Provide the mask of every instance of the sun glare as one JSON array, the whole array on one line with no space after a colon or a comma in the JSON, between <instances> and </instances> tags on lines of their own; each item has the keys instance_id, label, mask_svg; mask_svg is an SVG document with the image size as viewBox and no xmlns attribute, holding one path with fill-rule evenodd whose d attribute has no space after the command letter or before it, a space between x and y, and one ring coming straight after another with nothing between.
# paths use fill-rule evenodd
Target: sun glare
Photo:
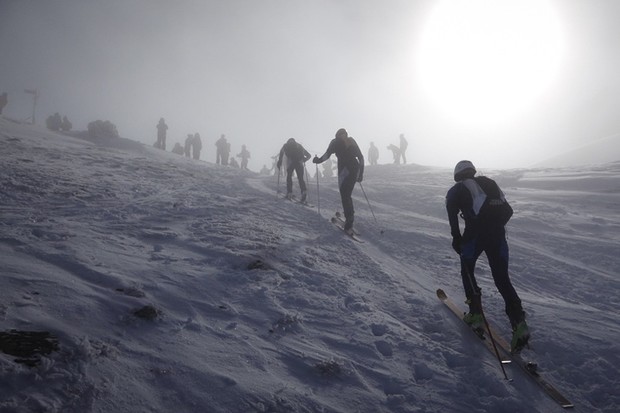
<instances>
[{"instance_id":1,"label":"sun glare","mask_svg":"<svg viewBox=\"0 0 620 413\"><path fill-rule=\"evenodd\" d=\"M477 125L492 124L504 121L528 109L547 89L558 72L563 52L563 40L559 21L550 4L543 0L444 0L434 7L423 30L419 52L416 57L419 82L432 101L440 110L456 120Z\"/></svg>"}]
</instances>

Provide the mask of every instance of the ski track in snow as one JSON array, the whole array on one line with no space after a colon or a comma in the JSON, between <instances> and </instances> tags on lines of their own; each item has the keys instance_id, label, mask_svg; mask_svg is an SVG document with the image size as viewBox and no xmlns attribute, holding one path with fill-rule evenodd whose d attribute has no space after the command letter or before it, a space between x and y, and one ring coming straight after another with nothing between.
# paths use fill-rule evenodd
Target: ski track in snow
<instances>
[{"instance_id":1,"label":"ski track in snow","mask_svg":"<svg viewBox=\"0 0 620 413\"><path fill-rule=\"evenodd\" d=\"M278 198L285 181L188 159L123 140L95 142L57 134L0 118L2 171L0 183L2 276L0 307L2 329L49 330L59 337L61 350L44 357L35 369L14 362L11 355L0 353L0 411L31 412L200 412L550 412L562 410L515 368L507 368L514 381L506 383L496 361L435 297L439 286L465 309L457 258L451 249L443 197L452 183L449 169L412 165L367 167L363 185L374 212L374 218L359 185L354 192L356 226L366 243L359 244L343 236L328 220L341 207L336 179L321 179L317 200L316 179L308 179L310 208ZM513 282L523 300L533 334L532 349L523 354L536 360L544 373L583 413L619 411L618 285L619 163L581 168L487 171L502 187L516 212L508 227ZM488 319L509 338L508 323L483 256L477 269ZM161 311L155 321L140 320L131 313L147 304Z\"/></svg>"}]
</instances>

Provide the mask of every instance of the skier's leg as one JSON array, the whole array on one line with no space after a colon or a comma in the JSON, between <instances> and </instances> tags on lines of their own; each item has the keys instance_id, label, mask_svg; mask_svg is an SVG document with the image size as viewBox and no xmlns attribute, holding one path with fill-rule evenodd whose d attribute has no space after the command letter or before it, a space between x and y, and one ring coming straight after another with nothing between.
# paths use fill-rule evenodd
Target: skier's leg
<instances>
[{"instance_id":1,"label":"skier's leg","mask_svg":"<svg viewBox=\"0 0 620 413\"><path fill-rule=\"evenodd\" d=\"M292 176L294 169L293 167L289 167L288 169L287 167L286 187L287 191L287 196L291 195L292 193Z\"/></svg>"},{"instance_id":2,"label":"skier's leg","mask_svg":"<svg viewBox=\"0 0 620 413\"><path fill-rule=\"evenodd\" d=\"M302 163L298 163L295 167L295 169L298 179L300 189L302 194L306 192L307 188L306 189L306 184L304 178L304 167Z\"/></svg>"},{"instance_id":3,"label":"skier's leg","mask_svg":"<svg viewBox=\"0 0 620 413\"><path fill-rule=\"evenodd\" d=\"M486 253L493 278L495 284L503 298L505 303L505 311L508 316L513 327L524 319L524 314L521 301L511 282L508 272L509 254L508 244L503 234L492 241L486 250Z\"/></svg>"},{"instance_id":4,"label":"skier's leg","mask_svg":"<svg viewBox=\"0 0 620 413\"><path fill-rule=\"evenodd\" d=\"M475 276L475 267L477 260L481 253L482 249L479 240L475 237L470 239L462 244L461 259L461 273L462 281L470 312L480 314L481 312L481 305L480 294L481 290L477 284Z\"/></svg>"},{"instance_id":5,"label":"skier's leg","mask_svg":"<svg viewBox=\"0 0 620 413\"><path fill-rule=\"evenodd\" d=\"M344 229L347 230L352 228L354 219L354 210L352 198L351 196L356 180L357 173L352 173L345 167L339 174L340 188L340 192L345 220Z\"/></svg>"}]
</instances>

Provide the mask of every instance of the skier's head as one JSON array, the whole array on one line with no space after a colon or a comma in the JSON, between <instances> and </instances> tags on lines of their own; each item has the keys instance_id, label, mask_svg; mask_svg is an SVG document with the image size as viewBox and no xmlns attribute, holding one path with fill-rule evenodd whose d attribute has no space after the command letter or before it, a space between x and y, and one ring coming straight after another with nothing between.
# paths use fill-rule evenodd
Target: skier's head
<instances>
[{"instance_id":1,"label":"skier's head","mask_svg":"<svg viewBox=\"0 0 620 413\"><path fill-rule=\"evenodd\" d=\"M454 180L458 182L468 178L473 178L476 173L476 170L472 162L467 160L462 160L456 164L454 171Z\"/></svg>"},{"instance_id":2,"label":"skier's head","mask_svg":"<svg viewBox=\"0 0 620 413\"><path fill-rule=\"evenodd\" d=\"M336 138L344 138L348 137L348 133L347 133L346 129L342 128L338 130L335 135Z\"/></svg>"},{"instance_id":3,"label":"skier's head","mask_svg":"<svg viewBox=\"0 0 620 413\"><path fill-rule=\"evenodd\" d=\"M296 142L294 138L290 138L289 140L288 138L287 144L292 144Z\"/></svg>"}]
</instances>

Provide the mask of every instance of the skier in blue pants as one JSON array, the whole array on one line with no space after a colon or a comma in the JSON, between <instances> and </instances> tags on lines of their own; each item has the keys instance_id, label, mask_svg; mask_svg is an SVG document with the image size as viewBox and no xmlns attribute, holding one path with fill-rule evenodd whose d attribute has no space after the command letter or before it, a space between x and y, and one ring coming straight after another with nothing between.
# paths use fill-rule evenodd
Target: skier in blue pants
<instances>
[{"instance_id":1,"label":"skier in blue pants","mask_svg":"<svg viewBox=\"0 0 620 413\"><path fill-rule=\"evenodd\" d=\"M505 226L512 215L513 211L501 190L493 180L483 176L475 177L476 169L470 161L461 161L455 167L454 178L457 183L448 191L446 198L446 206L453 239L452 247L460 255L462 280L470 311L463 319L474 328L481 328L483 323L480 293L474 274L477 259L484 251L487 256L494 282L505 302L505 310L513 329L512 349L517 352L526 345L530 337L521 301L511 282L508 272L509 250L505 235ZM459 212L465 221L465 228L462 236L459 227Z\"/></svg>"}]
</instances>

